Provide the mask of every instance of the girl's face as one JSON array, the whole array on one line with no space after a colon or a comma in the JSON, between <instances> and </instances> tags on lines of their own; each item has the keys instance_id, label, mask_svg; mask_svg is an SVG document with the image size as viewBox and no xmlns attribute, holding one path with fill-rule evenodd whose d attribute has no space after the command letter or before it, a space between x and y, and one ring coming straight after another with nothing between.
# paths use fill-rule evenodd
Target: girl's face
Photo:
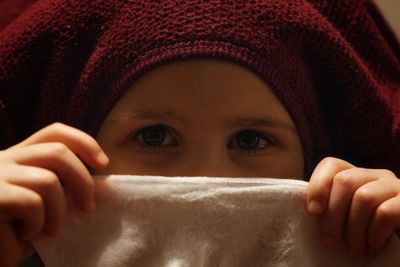
<instances>
[{"instance_id":1,"label":"girl's face","mask_svg":"<svg viewBox=\"0 0 400 267\"><path fill-rule=\"evenodd\" d=\"M145 75L132 86L118 102L105 120L97 136L97 140L110 158L110 165L99 173L106 174L122 174L176 176L252 177L303 178L303 157L301 145L295 126L286 110L267 85L254 74L242 67L231 63L213 60L201 59L171 63L158 67Z\"/></svg>"}]
</instances>

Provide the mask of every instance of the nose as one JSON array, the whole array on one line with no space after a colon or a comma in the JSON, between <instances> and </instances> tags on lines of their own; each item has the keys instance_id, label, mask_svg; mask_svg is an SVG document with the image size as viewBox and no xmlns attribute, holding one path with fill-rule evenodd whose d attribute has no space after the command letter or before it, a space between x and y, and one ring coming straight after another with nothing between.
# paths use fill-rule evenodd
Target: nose
<instances>
[{"instance_id":1,"label":"nose","mask_svg":"<svg viewBox=\"0 0 400 267\"><path fill-rule=\"evenodd\" d=\"M190 176L197 176L220 177L233 177L238 176L237 166L234 165L227 156L222 153L216 151L204 150L204 147L201 152L194 153L190 156L186 155L185 159L181 161L180 166L176 170L180 173L177 175Z\"/></svg>"}]
</instances>

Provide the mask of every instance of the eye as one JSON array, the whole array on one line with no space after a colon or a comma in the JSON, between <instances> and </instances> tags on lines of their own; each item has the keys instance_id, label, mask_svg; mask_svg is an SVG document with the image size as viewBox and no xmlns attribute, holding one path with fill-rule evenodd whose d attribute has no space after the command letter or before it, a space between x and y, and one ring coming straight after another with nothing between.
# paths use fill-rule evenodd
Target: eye
<instances>
[{"instance_id":1,"label":"eye","mask_svg":"<svg viewBox=\"0 0 400 267\"><path fill-rule=\"evenodd\" d=\"M228 143L228 148L233 149L245 150L249 152L256 152L261 150L261 151L266 149L270 146L274 144L272 138L268 136L261 132L254 130L244 130L239 132L235 135L233 137Z\"/></svg>"},{"instance_id":2,"label":"eye","mask_svg":"<svg viewBox=\"0 0 400 267\"><path fill-rule=\"evenodd\" d=\"M173 135L173 130L167 126L163 125L154 125L146 127L140 129L134 134L133 138L143 146L155 148L160 147L168 147L177 146L178 142L177 138Z\"/></svg>"}]
</instances>

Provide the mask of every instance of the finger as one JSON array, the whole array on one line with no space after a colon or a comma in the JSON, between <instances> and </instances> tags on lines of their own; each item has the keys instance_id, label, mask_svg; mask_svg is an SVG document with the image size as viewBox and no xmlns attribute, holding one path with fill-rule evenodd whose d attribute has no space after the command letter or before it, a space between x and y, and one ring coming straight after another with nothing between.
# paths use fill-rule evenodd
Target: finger
<instances>
[{"instance_id":1,"label":"finger","mask_svg":"<svg viewBox=\"0 0 400 267\"><path fill-rule=\"evenodd\" d=\"M108 158L95 139L86 133L82 131L72 127L59 123L54 123L49 126L45 127L14 147L20 147L27 146L40 143L45 143L60 142L65 144L70 150L76 154L86 163L90 166L94 168L101 168L105 167L108 163Z\"/></svg>"},{"instance_id":2,"label":"finger","mask_svg":"<svg viewBox=\"0 0 400 267\"><path fill-rule=\"evenodd\" d=\"M339 159L329 157L324 159L318 164L313 173L311 177L308 185L307 194L307 207L309 212L313 214L320 214L325 211L328 202L332 184L333 178L337 173L345 169L354 168L354 166L347 162Z\"/></svg>"},{"instance_id":3,"label":"finger","mask_svg":"<svg viewBox=\"0 0 400 267\"><path fill-rule=\"evenodd\" d=\"M395 196L398 192L393 183L387 182L387 179L380 179L365 184L357 189L353 196L347 223L347 237L349 245L349 254L358 257L362 256L364 253L367 241L367 231L370 221L375 210L379 204ZM371 176L382 177L383 173L376 170L370 170Z\"/></svg>"},{"instance_id":4,"label":"finger","mask_svg":"<svg viewBox=\"0 0 400 267\"><path fill-rule=\"evenodd\" d=\"M31 242L29 241L25 241L25 243L24 241L22 245L23 247L23 251L22 249L23 255L23 257L24 259L32 256L35 252L35 250Z\"/></svg>"},{"instance_id":5,"label":"finger","mask_svg":"<svg viewBox=\"0 0 400 267\"><path fill-rule=\"evenodd\" d=\"M36 167L24 166L19 166L16 168L12 168L6 179L8 183L26 188L36 192L42 197L46 209L45 216L45 225L43 230L46 235L50 237L55 236L63 219L64 219L66 211L66 201L61 184L56 174L48 170Z\"/></svg>"},{"instance_id":6,"label":"finger","mask_svg":"<svg viewBox=\"0 0 400 267\"><path fill-rule=\"evenodd\" d=\"M368 245L372 254L375 254L381 250L389 236L396 230L400 229L400 196L396 196L396 197L389 199L377 207L379 208L376 209L368 229Z\"/></svg>"},{"instance_id":7,"label":"finger","mask_svg":"<svg viewBox=\"0 0 400 267\"><path fill-rule=\"evenodd\" d=\"M45 221L45 211L42 198L36 193L28 189L2 182L0 182L0 191L3 192L0 196L0 223L13 223L17 222L16 229L20 238L23 240L27 240L33 238L42 231Z\"/></svg>"},{"instance_id":8,"label":"finger","mask_svg":"<svg viewBox=\"0 0 400 267\"><path fill-rule=\"evenodd\" d=\"M23 256L23 248L20 241L19 241L14 232L12 225L7 223L0 223L0 236L1 240L0 245L0 266L9 267L13 267L17 266L20 261L22 260Z\"/></svg>"},{"instance_id":9,"label":"finger","mask_svg":"<svg viewBox=\"0 0 400 267\"><path fill-rule=\"evenodd\" d=\"M22 165L34 166L50 170L58 175L65 186L71 189L71 193L73 194L77 204L84 210L93 210L95 206L94 195L94 182L88 170L75 154L70 151L63 143L43 143L15 149L11 152L15 162Z\"/></svg>"},{"instance_id":10,"label":"finger","mask_svg":"<svg viewBox=\"0 0 400 267\"><path fill-rule=\"evenodd\" d=\"M371 177L366 169L352 168L337 173L333 178L332 187L326 211L323 216L321 221L322 235L325 243L330 246L334 246L340 242L343 234L343 231L352 198L355 191L362 185L376 179L375 177Z\"/></svg>"}]
</instances>

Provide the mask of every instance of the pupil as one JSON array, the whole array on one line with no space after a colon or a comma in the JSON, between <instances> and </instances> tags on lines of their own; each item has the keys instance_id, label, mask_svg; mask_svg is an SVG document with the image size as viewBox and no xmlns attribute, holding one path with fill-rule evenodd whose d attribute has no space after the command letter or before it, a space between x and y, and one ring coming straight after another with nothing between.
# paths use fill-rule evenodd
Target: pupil
<instances>
[{"instance_id":1,"label":"pupil","mask_svg":"<svg viewBox=\"0 0 400 267\"><path fill-rule=\"evenodd\" d=\"M248 150L252 149L256 149L258 147L260 140L259 136L257 133L249 131L245 131L241 133L240 133L238 137L238 144L240 148L244 149L248 149Z\"/></svg>"},{"instance_id":2,"label":"pupil","mask_svg":"<svg viewBox=\"0 0 400 267\"><path fill-rule=\"evenodd\" d=\"M165 132L163 127L159 126L154 126L146 128L145 128L143 132L143 140L146 145L153 146L159 146L164 143L165 137Z\"/></svg>"}]
</instances>

